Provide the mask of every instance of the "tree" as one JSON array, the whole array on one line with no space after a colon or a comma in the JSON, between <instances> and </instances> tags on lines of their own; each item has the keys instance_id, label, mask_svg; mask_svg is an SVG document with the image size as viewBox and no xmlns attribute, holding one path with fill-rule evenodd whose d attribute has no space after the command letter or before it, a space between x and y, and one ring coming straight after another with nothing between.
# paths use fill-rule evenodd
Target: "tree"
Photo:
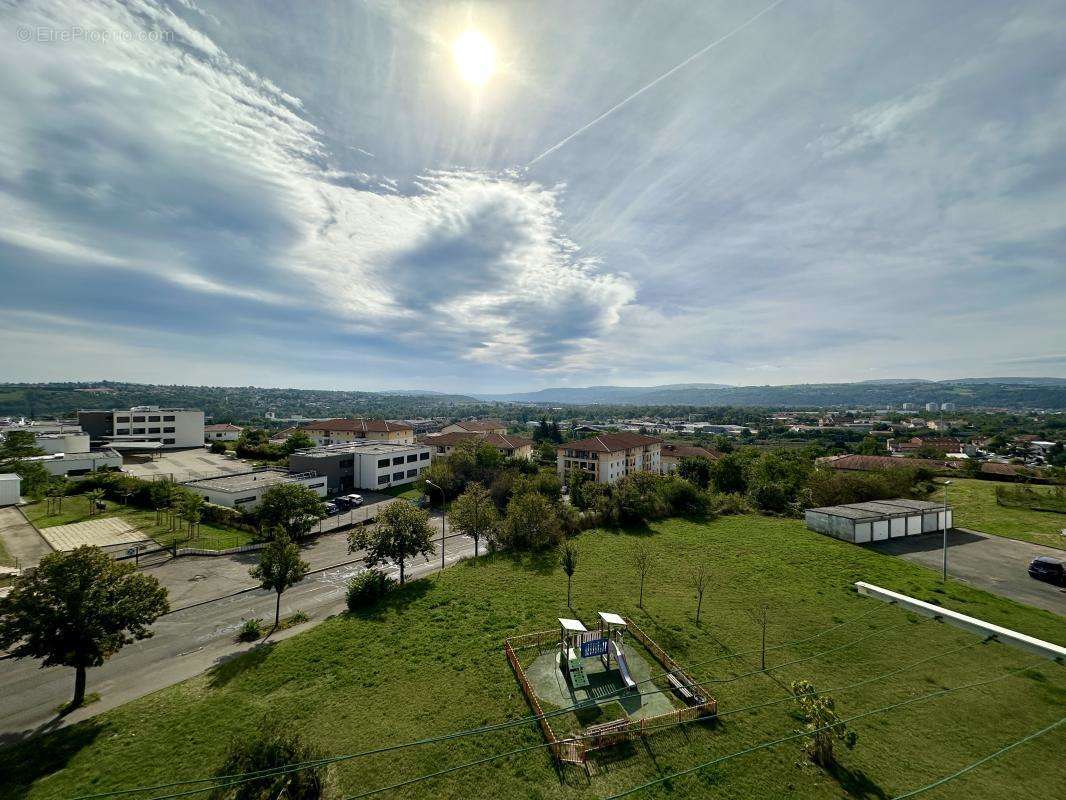
<instances>
[{"instance_id":1,"label":"tree","mask_svg":"<svg viewBox=\"0 0 1066 800\"><path fill-rule=\"evenodd\" d=\"M698 456L694 457L685 457L681 459L676 470L678 476L689 481L702 489L706 489L710 483L713 468L711 461L704 457Z\"/></svg>"},{"instance_id":2,"label":"tree","mask_svg":"<svg viewBox=\"0 0 1066 800\"><path fill-rule=\"evenodd\" d=\"M313 447L314 443L310 436L306 431L298 429L291 434L280 447L280 451L285 455L290 455L296 451Z\"/></svg>"},{"instance_id":3,"label":"tree","mask_svg":"<svg viewBox=\"0 0 1066 800\"><path fill-rule=\"evenodd\" d=\"M277 628L280 622L280 602L283 591L303 580L310 565L301 559L298 545L282 530L276 530L266 547L260 553L260 563L249 571L250 575L260 582L261 588L276 591L276 611L274 627Z\"/></svg>"},{"instance_id":4,"label":"tree","mask_svg":"<svg viewBox=\"0 0 1066 800\"><path fill-rule=\"evenodd\" d=\"M739 453L733 452L725 455L713 464L712 481L717 491L725 493L743 493L747 487L744 468L744 463Z\"/></svg>"},{"instance_id":5,"label":"tree","mask_svg":"<svg viewBox=\"0 0 1066 800\"><path fill-rule=\"evenodd\" d=\"M213 441L209 447L209 451L213 454L219 455L224 454L227 450L226 446L223 442L219 441Z\"/></svg>"},{"instance_id":6,"label":"tree","mask_svg":"<svg viewBox=\"0 0 1066 800\"><path fill-rule=\"evenodd\" d=\"M755 623L760 626L761 638L761 651L760 670L766 670L766 636L769 614L769 608L767 603L763 602L750 615Z\"/></svg>"},{"instance_id":7,"label":"tree","mask_svg":"<svg viewBox=\"0 0 1066 800\"><path fill-rule=\"evenodd\" d=\"M39 497L46 489L51 480L52 476L41 463L35 461L21 460L14 460L0 466L0 472L11 472L19 475L21 482L21 494L32 497Z\"/></svg>"},{"instance_id":8,"label":"tree","mask_svg":"<svg viewBox=\"0 0 1066 800\"><path fill-rule=\"evenodd\" d=\"M475 558L478 554L479 543L482 536L495 532L500 524L500 516L489 492L482 484L474 482L468 485L466 491L452 502L448 512L448 520L454 529L472 537L475 543Z\"/></svg>"},{"instance_id":9,"label":"tree","mask_svg":"<svg viewBox=\"0 0 1066 800\"><path fill-rule=\"evenodd\" d=\"M700 625L700 617L703 597L709 581L709 576L706 567L702 564L695 567L690 579L690 583L696 595L697 603L697 607L695 619L697 625Z\"/></svg>"},{"instance_id":10,"label":"tree","mask_svg":"<svg viewBox=\"0 0 1066 800\"><path fill-rule=\"evenodd\" d=\"M639 578L639 592L638 607L643 608L643 598L645 581L650 571L652 563L652 557L650 549L644 544L639 544L634 552L633 558L633 562Z\"/></svg>"},{"instance_id":11,"label":"tree","mask_svg":"<svg viewBox=\"0 0 1066 800\"><path fill-rule=\"evenodd\" d=\"M391 560L399 564L401 585L405 583L405 563L408 558L420 555L426 558L435 553L432 530L427 512L404 502L393 502L378 514L376 525L356 528L348 536L348 551L367 550L363 560L368 567L375 567Z\"/></svg>"},{"instance_id":12,"label":"tree","mask_svg":"<svg viewBox=\"0 0 1066 800\"><path fill-rule=\"evenodd\" d=\"M100 489L94 489L86 493L86 497L88 504L89 517L95 515L97 503L104 499L104 491Z\"/></svg>"},{"instance_id":13,"label":"tree","mask_svg":"<svg viewBox=\"0 0 1066 800\"><path fill-rule=\"evenodd\" d=\"M298 483L288 483L274 486L266 491L256 512L262 530L281 528L293 541L298 541L309 533L314 525L326 515L326 508L320 497L312 490Z\"/></svg>"},{"instance_id":14,"label":"tree","mask_svg":"<svg viewBox=\"0 0 1066 800\"><path fill-rule=\"evenodd\" d=\"M551 503L542 495L536 492L528 492L512 497L508 503L505 517L501 527L502 543L518 550L539 550L559 541L561 533L557 517Z\"/></svg>"},{"instance_id":15,"label":"tree","mask_svg":"<svg viewBox=\"0 0 1066 800\"><path fill-rule=\"evenodd\" d=\"M799 703L805 722L804 729L808 733L804 751L814 763L824 768L830 768L835 761L834 752L834 740L842 740L849 750L854 748L857 740L857 733L848 730L846 725L839 717L835 711L833 698L827 695L819 695L809 681L793 681L790 686L793 695Z\"/></svg>"},{"instance_id":16,"label":"tree","mask_svg":"<svg viewBox=\"0 0 1066 800\"><path fill-rule=\"evenodd\" d=\"M46 493L48 498L48 512L62 514L62 501L67 492L66 479L55 480L50 482Z\"/></svg>"},{"instance_id":17,"label":"tree","mask_svg":"<svg viewBox=\"0 0 1066 800\"><path fill-rule=\"evenodd\" d=\"M188 524L188 533L191 538L196 532L196 527L202 517L204 502L202 496L189 492L184 492L181 497L180 502L180 512L181 516Z\"/></svg>"},{"instance_id":18,"label":"tree","mask_svg":"<svg viewBox=\"0 0 1066 800\"><path fill-rule=\"evenodd\" d=\"M36 445L36 435L31 431L15 431L6 433L0 443L0 463L11 461L44 454L44 450Z\"/></svg>"},{"instance_id":19,"label":"tree","mask_svg":"<svg viewBox=\"0 0 1066 800\"><path fill-rule=\"evenodd\" d=\"M877 437L871 436L867 436L855 447L855 453L863 455L885 455L886 451L884 444Z\"/></svg>"},{"instance_id":20,"label":"tree","mask_svg":"<svg viewBox=\"0 0 1066 800\"><path fill-rule=\"evenodd\" d=\"M256 777L234 786L221 779L213 789L209 800L326 800L336 797L329 765L324 763L325 754L303 740L299 734L281 724L265 725L246 737L232 741L226 760L217 772L217 776L252 775ZM310 764L305 769L285 771L281 769L295 763Z\"/></svg>"},{"instance_id":21,"label":"tree","mask_svg":"<svg viewBox=\"0 0 1066 800\"><path fill-rule=\"evenodd\" d=\"M13 657L42 659L44 666L67 666L76 669L74 696L69 708L76 708L84 702L87 668L99 666L126 644L153 636L148 626L169 610L166 590L155 577L139 573L132 564L116 562L98 547L82 546L71 551L51 553L43 558L36 570L18 577L9 595L0 599L0 648L10 648Z\"/></svg>"},{"instance_id":22,"label":"tree","mask_svg":"<svg viewBox=\"0 0 1066 800\"><path fill-rule=\"evenodd\" d=\"M561 566L568 579L567 594L567 603L569 609L571 607L572 587L572 580L578 564L578 554L577 549L572 542L568 541L561 546L560 554Z\"/></svg>"}]
</instances>

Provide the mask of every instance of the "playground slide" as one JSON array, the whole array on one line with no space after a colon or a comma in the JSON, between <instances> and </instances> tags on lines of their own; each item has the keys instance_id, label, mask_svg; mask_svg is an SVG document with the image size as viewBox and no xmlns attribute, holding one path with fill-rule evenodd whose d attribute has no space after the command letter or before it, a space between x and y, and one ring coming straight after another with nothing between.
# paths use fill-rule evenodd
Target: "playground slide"
<instances>
[{"instance_id":1,"label":"playground slide","mask_svg":"<svg viewBox=\"0 0 1066 800\"><path fill-rule=\"evenodd\" d=\"M630 674L623 650L616 642L612 641L611 645L616 662L625 687L628 691L636 688L636 683L632 678Z\"/></svg>"}]
</instances>

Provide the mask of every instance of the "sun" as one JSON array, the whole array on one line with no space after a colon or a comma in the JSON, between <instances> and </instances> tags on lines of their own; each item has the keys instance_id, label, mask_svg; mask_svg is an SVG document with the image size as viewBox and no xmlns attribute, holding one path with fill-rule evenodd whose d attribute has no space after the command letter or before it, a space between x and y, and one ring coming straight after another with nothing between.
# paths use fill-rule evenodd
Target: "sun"
<instances>
[{"instance_id":1,"label":"sun","mask_svg":"<svg viewBox=\"0 0 1066 800\"><path fill-rule=\"evenodd\" d=\"M453 57L461 77L464 81L477 87L484 86L493 74L495 67L495 47L480 33L473 30L468 30L458 37L453 46Z\"/></svg>"}]
</instances>

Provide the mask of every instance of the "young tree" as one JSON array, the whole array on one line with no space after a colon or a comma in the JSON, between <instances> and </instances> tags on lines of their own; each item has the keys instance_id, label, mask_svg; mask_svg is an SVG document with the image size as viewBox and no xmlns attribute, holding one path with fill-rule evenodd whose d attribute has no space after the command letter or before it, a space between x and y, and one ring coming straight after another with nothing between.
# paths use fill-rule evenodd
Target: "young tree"
<instances>
[{"instance_id":1,"label":"young tree","mask_svg":"<svg viewBox=\"0 0 1066 800\"><path fill-rule=\"evenodd\" d=\"M152 636L148 626L169 610L166 590L155 577L139 573L132 564L116 562L98 547L82 546L71 551L51 553L43 558L36 570L18 577L9 595L0 599L0 648L10 648L13 657L42 659L43 666L68 665L76 670L74 696L69 708L76 708L84 702L87 668L99 666L126 644Z\"/></svg>"},{"instance_id":2,"label":"young tree","mask_svg":"<svg viewBox=\"0 0 1066 800\"><path fill-rule=\"evenodd\" d=\"M400 571L400 584L405 584L405 561L417 554L427 558L436 552L432 541L433 535L427 512L404 502L394 502L379 513L375 525L357 528L348 534L349 552L365 550L364 562L369 567L375 567L389 560L397 561Z\"/></svg>"},{"instance_id":3,"label":"young tree","mask_svg":"<svg viewBox=\"0 0 1066 800\"><path fill-rule=\"evenodd\" d=\"M298 545L290 539L283 530L276 530L266 547L260 551L260 563L250 570L250 575L260 582L262 588L276 591L276 611L274 627L278 627L280 620L280 602L283 591L303 580L310 565L301 559Z\"/></svg>"},{"instance_id":4,"label":"young tree","mask_svg":"<svg viewBox=\"0 0 1066 800\"><path fill-rule=\"evenodd\" d=\"M854 748L857 740L857 734L853 731L848 730L835 711L833 698L827 695L819 695L809 681L793 681L790 686L791 692L798 702L805 721L804 729L808 734L805 746L805 752L814 763L824 768L830 768L835 761L834 750L834 740L841 740L849 750Z\"/></svg>"},{"instance_id":5,"label":"young tree","mask_svg":"<svg viewBox=\"0 0 1066 800\"><path fill-rule=\"evenodd\" d=\"M572 593L572 580L578 564L578 554L577 549L572 542L568 541L561 546L560 553L560 559L562 568L568 579L567 594L567 603L569 609L572 605L571 601Z\"/></svg>"},{"instance_id":6,"label":"young tree","mask_svg":"<svg viewBox=\"0 0 1066 800\"><path fill-rule=\"evenodd\" d=\"M690 580L691 585L696 595L697 603L697 607L695 619L697 625L700 625L700 617L703 597L709 581L709 575L705 566L700 564L693 570Z\"/></svg>"},{"instance_id":7,"label":"young tree","mask_svg":"<svg viewBox=\"0 0 1066 800\"><path fill-rule=\"evenodd\" d=\"M753 611L750 614L754 622L760 627L761 637L761 669L766 670L766 634L769 616L769 608L767 603L764 602Z\"/></svg>"},{"instance_id":8,"label":"young tree","mask_svg":"<svg viewBox=\"0 0 1066 800\"><path fill-rule=\"evenodd\" d=\"M97 503L104 499L104 491L101 489L94 489L86 493L86 497L88 504L88 508L89 516L93 516L96 512Z\"/></svg>"},{"instance_id":9,"label":"young tree","mask_svg":"<svg viewBox=\"0 0 1066 800\"><path fill-rule=\"evenodd\" d=\"M309 488L296 483L274 485L264 493L261 503L255 512L264 531L279 528L285 532L291 540L297 541L306 536L317 522L326 515L325 505L319 496Z\"/></svg>"},{"instance_id":10,"label":"young tree","mask_svg":"<svg viewBox=\"0 0 1066 800\"><path fill-rule=\"evenodd\" d=\"M490 494L482 484L476 482L469 485L464 493L451 503L448 513L448 520L453 529L472 537L475 543L475 557L477 556L481 537L495 531L500 523L500 517Z\"/></svg>"},{"instance_id":11,"label":"young tree","mask_svg":"<svg viewBox=\"0 0 1066 800\"><path fill-rule=\"evenodd\" d=\"M652 558L650 549L644 544L639 544L634 552L633 558L633 562L639 578L639 592L638 607L643 608L643 597L645 581L650 571L652 563Z\"/></svg>"},{"instance_id":12,"label":"young tree","mask_svg":"<svg viewBox=\"0 0 1066 800\"><path fill-rule=\"evenodd\" d=\"M191 537L195 534L196 528L202 516L204 504L204 500L202 496L189 492L187 492L182 495L180 502L181 510L181 517L187 522L189 536Z\"/></svg>"},{"instance_id":13,"label":"young tree","mask_svg":"<svg viewBox=\"0 0 1066 800\"><path fill-rule=\"evenodd\" d=\"M48 502L48 512L62 514L62 501L66 494L67 489L66 484L66 479L62 479L50 482L47 492Z\"/></svg>"}]
</instances>

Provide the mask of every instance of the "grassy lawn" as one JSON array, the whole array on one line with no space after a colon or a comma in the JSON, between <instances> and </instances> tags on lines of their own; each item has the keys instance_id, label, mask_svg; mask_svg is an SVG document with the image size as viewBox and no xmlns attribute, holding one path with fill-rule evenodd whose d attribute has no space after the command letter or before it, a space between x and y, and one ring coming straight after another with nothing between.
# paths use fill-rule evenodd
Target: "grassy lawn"
<instances>
[{"instance_id":1,"label":"grassy lawn","mask_svg":"<svg viewBox=\"0 0 1066 800\"><path fill-rule=\"evenodd\" d=\"M949 489L949 502L954 508L954 521L957 526L1066 550L1066 539L1060 532L1066 528L1066 515L997 505L995 493L997 486L1006 485L998 482L970 479L954 479ZM942 500L942 490L938 490L931 499Z\"/></svg>"},{"instance_id":2,"label":"grassy lawn","mask_svg":"<svg viewBox=\"0 0 1066 800\"><path fill-rule=\"evenodd\" d=\"M131 525L144 533L146 538L151 538L164 545L169 545L176 541L180 544L189 541L187 525L179 520L180 530L171 530L168 524L156 525L156 512L126 506L109 500L104 501L108 510L98 512L91 517L88 513L89 504L85 496L71 496L63 499L62 512L49 514L47 500L22 507L29 521L39 529L97 519L116 517L124 519ZM243 545L252 541L252 534L245 531L202 521L198 527L198 538L189 545L209 549L224 549Z\"/></svg>"},{"instance_id":3,"label":"grassy lawn","mask_svg":"<svg viewBox=\"0 0 1066 800\"><path fill-rule=\"evenodd\" d=\"M402 498L413 501L417 501L422 497L423 493L418 487L409 483L404 485L391 487L379 490L381 493L396 497Z\"/></svg>"},{"instance_id":4,"label":"grassy lawn","mask_svg":"<svg viewBox=\"0 0 1066 800\"><path fill-rule=\"evenodd\" d=\"M706 524L672 519L633 533L591 531L579 536L573 611L566 607L566 578L551 559L517 560L502 554L469 561L390 595L383 605L359 615L337 615L302 635L259 648L208 673L75 725L0 751L0 798L57 798L203 776L219 768L230 739L269 719L301 732L328 754L341 754L526 716L530 712L500 647L504 636L554 628L556 616L576 616L591 624L600 609L627 614L716 695L720 713L788 696L788 681L808 678L823 688L852 684L932 656L943 656L883 680L834 693L840 714L851 715L943 688L1004 674L1007 670L1034 665L1026 674L856 721L857 749L839 748L840 766L831 774L806 764L795 741L737 758L635 796L640 798L889 797L939 778L1063 716L1066 700L1064 667L856 595L851 583L861 578L1060 643L1066 642L1066 619L953 582L941 589L934 571L809 532L800 521L734 516ZM598 798L795 731L800 727L791 702L722 717L720 724L678 727L608 752L594 763L591 779L579 768L557 772L542 748L380 795L389 798ZM345 796L542 741L534 726L345 761L334 766L338 787ZM927 795L931 798L1057 797L1066 732L1061 728ZM759 631L750 614L765 601L770 607L769 643L784 643L828 631L818 639L786 645L767 654L768 666L814 658L754 676ZM645 542L655 558L642 609L638 609L632 555ZM697 627L688 574L702 562L713 577Z\"/></svg>"}]
</instances>

